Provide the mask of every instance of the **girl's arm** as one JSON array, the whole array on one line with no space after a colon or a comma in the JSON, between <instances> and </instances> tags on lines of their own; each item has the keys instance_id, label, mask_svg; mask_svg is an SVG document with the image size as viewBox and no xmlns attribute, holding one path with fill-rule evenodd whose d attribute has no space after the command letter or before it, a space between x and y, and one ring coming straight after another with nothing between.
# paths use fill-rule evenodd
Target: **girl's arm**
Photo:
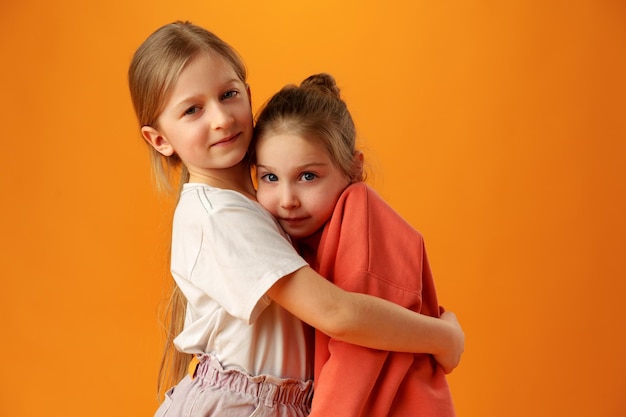
<instances>
[{"instance_id":1,"label":"girl's arm","mask_svg":"<svg viewBox=\"0 0 626 417\"><path fill-rule=\"evenodd\" d=\"M464 349L464 334L455 317L450 315L444 320L416 313L393 303L370 295L348 292L332 284L309 267L304 267L279 280L267 293L273 300L302 320L333 338L346 342L376 349L392 351L433 354L446 373L451 372L458 364Z\"/></svg>"}]
</instances>

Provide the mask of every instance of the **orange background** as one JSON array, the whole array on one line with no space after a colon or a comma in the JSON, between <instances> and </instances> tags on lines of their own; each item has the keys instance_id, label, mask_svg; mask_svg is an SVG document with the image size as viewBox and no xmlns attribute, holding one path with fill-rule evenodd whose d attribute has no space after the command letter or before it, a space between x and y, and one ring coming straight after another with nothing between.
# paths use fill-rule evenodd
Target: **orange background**
<instances>
[{"instance_id":1,"label":"orange background","mask_svg":"<svg viewBox=\"0 0 626 417\"><path fill-rule=\"evenodd\" d=\"M158 26L176 19L189 19L214 31L240 51L249 68L255 109L284 83L296 82L317 71L334 73L355 118L372 172L373 186L424 235L442 303L458 314L468 338L462 364L449 378L459 416L622 416L626 414L625 309L626 163L626 3L617 0L470 2L320 0L310 4L294 1L108 1L102 2L25 0L0 5L0 127L2 134L0 246L2 341L0 345L0 416L151 416L156 407L155 388L161 345L157 316L166 276L166 204L152 191L147 155L138 133L127 90L126 71L134 48Z\"/></svg>"}]
</instances>

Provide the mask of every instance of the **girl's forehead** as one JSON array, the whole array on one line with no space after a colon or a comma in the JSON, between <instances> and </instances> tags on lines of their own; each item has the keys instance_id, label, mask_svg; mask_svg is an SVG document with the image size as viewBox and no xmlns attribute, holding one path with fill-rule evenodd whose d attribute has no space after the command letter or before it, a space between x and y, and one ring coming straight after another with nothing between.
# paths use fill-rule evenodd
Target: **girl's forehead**
<instances>
[{"instance_id":1,"label":"girl's forehead","mask_svg":"<svg viewBox=\"0 0 626 417\"><path fill-rule=\"evenodd\" d=\"M195 56L186 63L179 73L177 78L172 85L172 92L183 90L195 90L209 87L214 88L218 88L235 83L243 83L233 66L228 60L218 55L203 53Z\"/></svg>"},{"instance_id":2,"label":"girl's forehead","mask_svg":"<svg viewBox=\"0 0 626 417\"><path fill-rule=\"evenodd\" d=\"M236 79L244 82L241 78L233 62L226 57L214 51L200 51L188 61L183 69L183 71L190 66L195 64L203 67L209 72L211 76L217 79Z\"/></svg>"},{"instance_id":3,"label":"girl's forehead","mask_svg":"<svg viewBox=\"0 0 626 417\"><path fill-rule=\"evenodd\" d=\"M266 149L270 151L262 154L267 157L273 156L276 151L281 151L290 155L293 159L304 158L328 158L328 152L321 142L305 135L289 132L270 134L261 137L257 143L257 148L261 150Z\"/></svg>"}]
</instances>

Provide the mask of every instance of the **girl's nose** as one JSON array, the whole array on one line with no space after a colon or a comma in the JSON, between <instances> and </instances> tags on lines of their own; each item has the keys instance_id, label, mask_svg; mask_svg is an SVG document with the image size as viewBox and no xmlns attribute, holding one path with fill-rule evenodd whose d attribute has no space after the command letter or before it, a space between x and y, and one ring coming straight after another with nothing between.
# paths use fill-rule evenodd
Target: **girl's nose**
<instances>
[{"instance_id":1,"label":"girl's nose","mask_svg":"<svg viewBox=\"0 0 626 417\"><path fill-rule=\"evenodd\" d=\"M289 186L285 186L281 191L280 202L281 207L285 209L290 209L298 207L300 204L296 194Z\"/></svg>"},{"instance_id":2,"label":"girl's nose","mask_svg":"<svg viewBox=\"0 0 626 417\"><path fill-rule=\"evenodd\" d=\"M211 128L215 130L220 129L224 129L229 127L234 123L234 118L229 110L225 106L221 104L215 104L211 110L208 114L209 115Z\"/></svg>"}]
</instances>

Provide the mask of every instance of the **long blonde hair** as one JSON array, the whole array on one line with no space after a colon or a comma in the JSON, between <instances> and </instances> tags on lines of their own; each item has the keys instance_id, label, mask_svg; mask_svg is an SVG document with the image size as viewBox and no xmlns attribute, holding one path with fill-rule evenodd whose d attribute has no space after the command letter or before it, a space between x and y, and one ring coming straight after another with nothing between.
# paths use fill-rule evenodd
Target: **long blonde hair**
<instances>
[{"instance_id":1,"label":"long blonde hair","mask_svg":"<svg viewBox=\"0 0 626 417\"><path fill-rule=\"evenodd\" d=\"M150 35L137 49L132 59L128 72L129 89L133 105L140 127L149 126L157 128L157 122L169 95L181 72L189 61L199 54L206 53L219 56L229 62L242 82L246 83L247 75L246 68L237 52L229 45L214 34L205 29L188 22L177 21L163 26ZM186 307L186 300L176 284L172 282L172 290L164 316L166 340L160 368L157 389L159 396L171 386L175 385L185 374L192 355L182 353L175 349L173 339L183 330ZM164 192L172 192L172 178L179 174L179 191L185 183L189 181L189 173L177 154L166 157L147 144L150 154L153 175L157 190Z\"/></svg>"}]
</instances>

